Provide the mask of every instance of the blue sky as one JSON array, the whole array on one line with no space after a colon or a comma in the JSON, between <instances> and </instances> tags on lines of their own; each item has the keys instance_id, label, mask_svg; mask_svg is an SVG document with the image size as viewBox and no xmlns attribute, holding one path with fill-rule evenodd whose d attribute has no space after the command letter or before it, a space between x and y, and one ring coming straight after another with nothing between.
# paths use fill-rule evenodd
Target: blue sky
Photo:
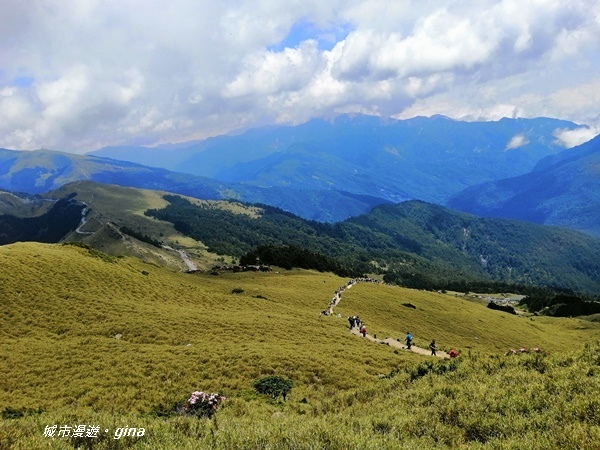
<instances>
[{"instance_id":1,"label":"blue sky","mask_svg":"<svg viewBox=\"0 0 600 450\"><path fill-rule=\"evenodd\" d=\"M316 41L319 50L332 50L336 44L346 38L352 29L350 24L340 24L322 29L315 24L302 19L292 24L287 35L279 42L267 47L268 50L274 52L280 52L287 48L296 48L305 41L312 40Z\"/></svg>"},{"instance_id":2,"label":"blue sky","mask_svg":"<svg viewBox=\"0 0 600 450\"><path fill-rule=\"evenodd\" d=\"M198 139L247 128L272 124L297 124L316 117L330 118L343 113L362 113L402 119L420 115L440 114L459 120L497 120L503 117L554 117L573 121L583 126L575 132L555 131L567 147L591 138L600 130L600 0L477 0L329 0L325 2L313 0L237 0L231 3L208 0L37 0L30 2L3 0L0 25L0 147L29 150L43 147L81 153L105 146L144 143L149 145Z\"/></svg>"}]
</instances>

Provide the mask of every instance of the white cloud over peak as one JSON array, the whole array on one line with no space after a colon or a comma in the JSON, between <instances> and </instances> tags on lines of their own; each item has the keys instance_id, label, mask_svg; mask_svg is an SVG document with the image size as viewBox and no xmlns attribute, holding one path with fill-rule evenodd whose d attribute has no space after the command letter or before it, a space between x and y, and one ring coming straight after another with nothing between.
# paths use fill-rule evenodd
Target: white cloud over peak
<instances>
[{"instance_id":1,"label":"white cloud over peak","mask_svg":"<svg viewBox=\"0 0 600 450\"><path fill-rule=\"evenodd\" d=\"M600 129L589 127L580 127L572 130L564 129L558 129L552 134L557 138L556 143L567 148L571 148L582 144L592 139L600 133Z\"/></svg>"},{"instance_id":2,"label":"white cloud over peak","mask_svg":"<svg viewBox=\"0 0 600 450\"><path fill-rule=\"evenodd\" d=\"M553 116L589 125L588 134L600 126L597 106L600 100L600 0L566 2L559 0L491 0L471 1L407 0L389 3L376 0L294 0L287 2L271 0L220 2L205 0L84 0L5 0L0 18L0 146L27 150L42 147L81 152L105 145L172 142L205 137L239 128L275 123L297 123L316 117L348 112L361 112L401 118L437 114L465 120L494 120L504 116L515 117ZM563 135L565 142L574 142L574 133Z\"/></svg>"},{"instance_id":3,"label":"white cloud over peak","mask_svg":"<svg viewBox=\"0 0 600 450\"><path fill-rule=\"evenodd\" d=\"M524 134L518 134L514 136L513 136L510 141L506 144L505 150L509 150L516 149L523 146L528 144L530 142L529 141Z\"/></svg>"}]
</instances>

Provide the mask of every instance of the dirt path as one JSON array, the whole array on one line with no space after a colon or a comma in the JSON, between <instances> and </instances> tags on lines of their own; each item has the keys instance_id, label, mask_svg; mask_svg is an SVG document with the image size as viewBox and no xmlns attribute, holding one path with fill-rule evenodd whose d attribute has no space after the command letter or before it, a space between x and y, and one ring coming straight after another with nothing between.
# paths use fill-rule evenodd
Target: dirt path
<instances>
[{"instance_id":1,"label":"dirt path","mask_svg":"<svg viewBox=\"0 0 600 450\"><path fill-rule=\"evenodd\" d=\"M192 261L184 250L176 249L166 245L162 245L162 248L169 251L173 251L177 253L180 257L185 265L187 266L189 271L196 271L198 268L196 264Z\"/></svg>"},{"instance_id":2,"label":"dirt path","mask_svg":"<svg viewBox=\"0 0 600 450\"><path fill-rule=\"evenodd\" d=\"M81 213L81 220L79 226L74 231L78 234L87 235L91 235L95 233L93 232L85 232L81 231L81 227L83 227L86 223L86 216L89 209L89 205L85 202L81 202L84 206Z\"/></svg>"},{"instance_id":3,"label":"dirt path","mask_svg":"<svg viewBox=\"0 0 600 450\"><path fill-rule=\"evenodd\" d=\"M407 346L397 340L390 338L381 339L377 339L367 333L365 338L373 342L378 343L385 344L391 347L399 349L408 350ZM418 354L427 356L431 356L431 350L415 346L414 343L411 347L410 351ZM436 356L440 358L450 358L450 356L445 352L438 350L436 352ZM350 332L356 336L362 337L362 335L358 329L352 329Z\"/></svg>"},{"instance_id":4,"label":"dirt path","mask_svg":"<svg viewBox=\"0 0 600 450\"><path fill-rule=\"evenodd\" d=\"M410 350L401 342L388 337L384 339L378 339L367 333L364 338L376 343L384 344L397 349L401 349L414 352L415 353L426 356L432 356L430 350L413 345L411 346ZM330 315L334 315L333 308L338 305L341 300L341 293L350 288L357 282L353 282L345 286L339 295L336 291L336 294L330 303L328 310ZM439 358L450 358L449 354L438 349L435 356ZM349 331L356 336L363 337L358 328L354 328Z\"/></svg>"}]
</instances>

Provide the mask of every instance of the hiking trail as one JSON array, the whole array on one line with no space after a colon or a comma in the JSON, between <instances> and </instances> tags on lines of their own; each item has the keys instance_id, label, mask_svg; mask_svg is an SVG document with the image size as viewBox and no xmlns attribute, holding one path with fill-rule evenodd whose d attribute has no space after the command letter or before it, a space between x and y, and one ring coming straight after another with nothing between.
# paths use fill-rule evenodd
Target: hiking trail
<instances>
[{"instance_id":1,"label":"hiking trail","mask_svg":"<svg viewBox=\"0 0 600 450\"><path fill-rule=\"evenodd\" d=\"M428 356L432 356L430 349L419 347L413 344L410 349L398 339L387 337L384 339L379 339L367 333L365 338L373 342L383 344L398 349L408 350L421 355ZM336 292L329 304L329 307L325 310L329 316L334 314L333 308L338 305L341 300L341 294L346 290L352 288L352 286L361 281L350 280L347 285L342 287ZM450 358L449 354L440 350L436 350L436 357L446 359ZM358 328L355 327L348 331L358 337L362 337L362 334ZM372 279L368 279L372 283Z\"/></svg>"}]
</instances>

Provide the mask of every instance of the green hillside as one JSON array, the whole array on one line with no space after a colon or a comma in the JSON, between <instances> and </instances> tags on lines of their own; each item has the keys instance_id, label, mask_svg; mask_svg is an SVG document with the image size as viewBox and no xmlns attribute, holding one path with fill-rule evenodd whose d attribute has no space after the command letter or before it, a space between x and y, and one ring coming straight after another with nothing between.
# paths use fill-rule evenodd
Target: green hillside
<instances>
[{"instance_id":1,"label":"green hillside","mask_svg":"<svg viewBox=\"0 0 600 450\"><path fill-rule=\"evenodd\" d=\"M336 290L348 280L330 274L305 271L226 273L217 276L176 272L131 258L114 258L94 250L68 245L20 243L0 247L2 301L0 305L0 411L0 448L93 448L97 449L204 448L317 448L348 449L460 447L469 448L587 448L600 437L600 410L597 396L600 380L599 324L583 320L517 316L487 309L479 302L460 297L362 282L345 291L335 311L343 317L318 315ZM348 333L346 315L359 314L374 335L401 338L408 327L420 346L435 336L441 349L457 348L462 354L457 360L445 362L378 344ZM169 405L184 401L194 389L222 393L228 398L212 420L167 414ZM287 403L255 394L252 381L267 375L284 375L295 382ZM102 429L99 438L44 437L45 426L99 425ZM113 438L118 427L144 428L145 436ZM546 352L505 356L507 349L539 346Z\"/></svg>"},{"instance_id":2,"label":"green hillside","mask_svg":"<svg viewBox=\"0 0 600 450\"><path fill-rule=\"evenodd\" d=\"M78 181L66 185L47 194L51 198L63 198L74 194L74 198L88 205L85 222L78 231L66 236L64 241L74 241L83 242L114 256L124 255L133 256L148 262L181 270L189 270L175 250L183 250L198 269L207 269L217 264L222 257L208 251L204 244L177 231L171 223L156 220L144 215L145 211L152 208L163 208L169 204L163 198L165 192L116 186L85 181ZM238 205L225 202L204 201L187 197L188 200L198 205L213 205L217 208L228 208L233 211L255 214L252 208L242 208ZM161 248L158 242L170 248Z\"/></svg>"},{"instance_id":3,"label":"green hillside","mask_svg":"<svg viewBox=\"0 0 600 450\"><path fill-rule=\"evenodd\" d=\"M81 241L112 255L127 255L180 270L209 269L216 265L236 264L240 260L253 261L258 257L266 263L331 271L346 276L367 273L378 273L388 281L408 287L467 291L484 289L513 290L523 286L542 286L595 296L600 290L600 241L580 233L564 229L501 219L483 219L435 205L414 201L376 207L368 214L331 224L308 221L277 208L226 201L210 201L172 195L159 191L143 190L82 181L68 184L46 195L54 199L71 197L86 204L85 222L62 241ZM290 245L314 261L308 264L286 261L282 256ZM531 294L525 288L520 293Z\"/></svg>"},{"instance_id":4,"label":"green hillside","mask_svg":"<svg viewBox=\"0 0 600 450\"><path fill-rule=\"evenodd\" d=\"M177 196L166 196L169 206L146 211L147 215L173 224L177 230L206 244L210 250L222 254L240 256L259 245L282 246L291 245L312 250L339 259L348 271L358 273L377 270L386 274L387 280L410 287L444 289L460 284L468 291L471 284L483 281L527 285L539 285L595 294L600 291L600 241L580 233L569 230L501 219L484 219L422 202L414 201L376 207L368 214L334 224L325 224L303 220L293 215L272 207L263 207L263 213L257 218L199 206Z\"/></svg>"},{"instance_id":5,"label":"green hillside","mask_svg":"<svg viewBox=\"0 0 600 450\"><path fill-rule=\"evenodd\" d=\"M16 194L12 192L4 191L0 191L0 215L8 214L17 217L31 217L40 215L48 211L53 206L53 202L47 200L35 195L24 194L22 193Z\"/></svg>"},{"instance_id":6,"label":"green hillside","mask_svg":"<svg viewBox=\"0 0 600 450\"><path fill-rule=\"evenodd\" d=\"M54 232L55 239L28 238L22 233L30 229L46 233L54 230L57 214L23 219L2 216L4 243L28 240L48 241L81 241L114 256L126 255L179 270L206 270L218 265L253 264L257 257L266 264L331 271L343 277L376 272L387 281L407 287L469 291L514 291L531 296L531 287L544 286L543 296L552 295L549 290L575 292L592 298L600 292L600 241L580 233L564 229L501 219L484 219L423 202L414 201L376 207L370 213L334 224L308 221L277 208L229 201L211 201L173 195L162 192L80 181L68 184L46 194L51 200L72 198L85 208L82 224L79 210L74 210L69 228ZM22 208L14 207L15 214L22 214ZM4 211L10 210L10 202L5 202Z\"/></svg>"}]
</instances>

